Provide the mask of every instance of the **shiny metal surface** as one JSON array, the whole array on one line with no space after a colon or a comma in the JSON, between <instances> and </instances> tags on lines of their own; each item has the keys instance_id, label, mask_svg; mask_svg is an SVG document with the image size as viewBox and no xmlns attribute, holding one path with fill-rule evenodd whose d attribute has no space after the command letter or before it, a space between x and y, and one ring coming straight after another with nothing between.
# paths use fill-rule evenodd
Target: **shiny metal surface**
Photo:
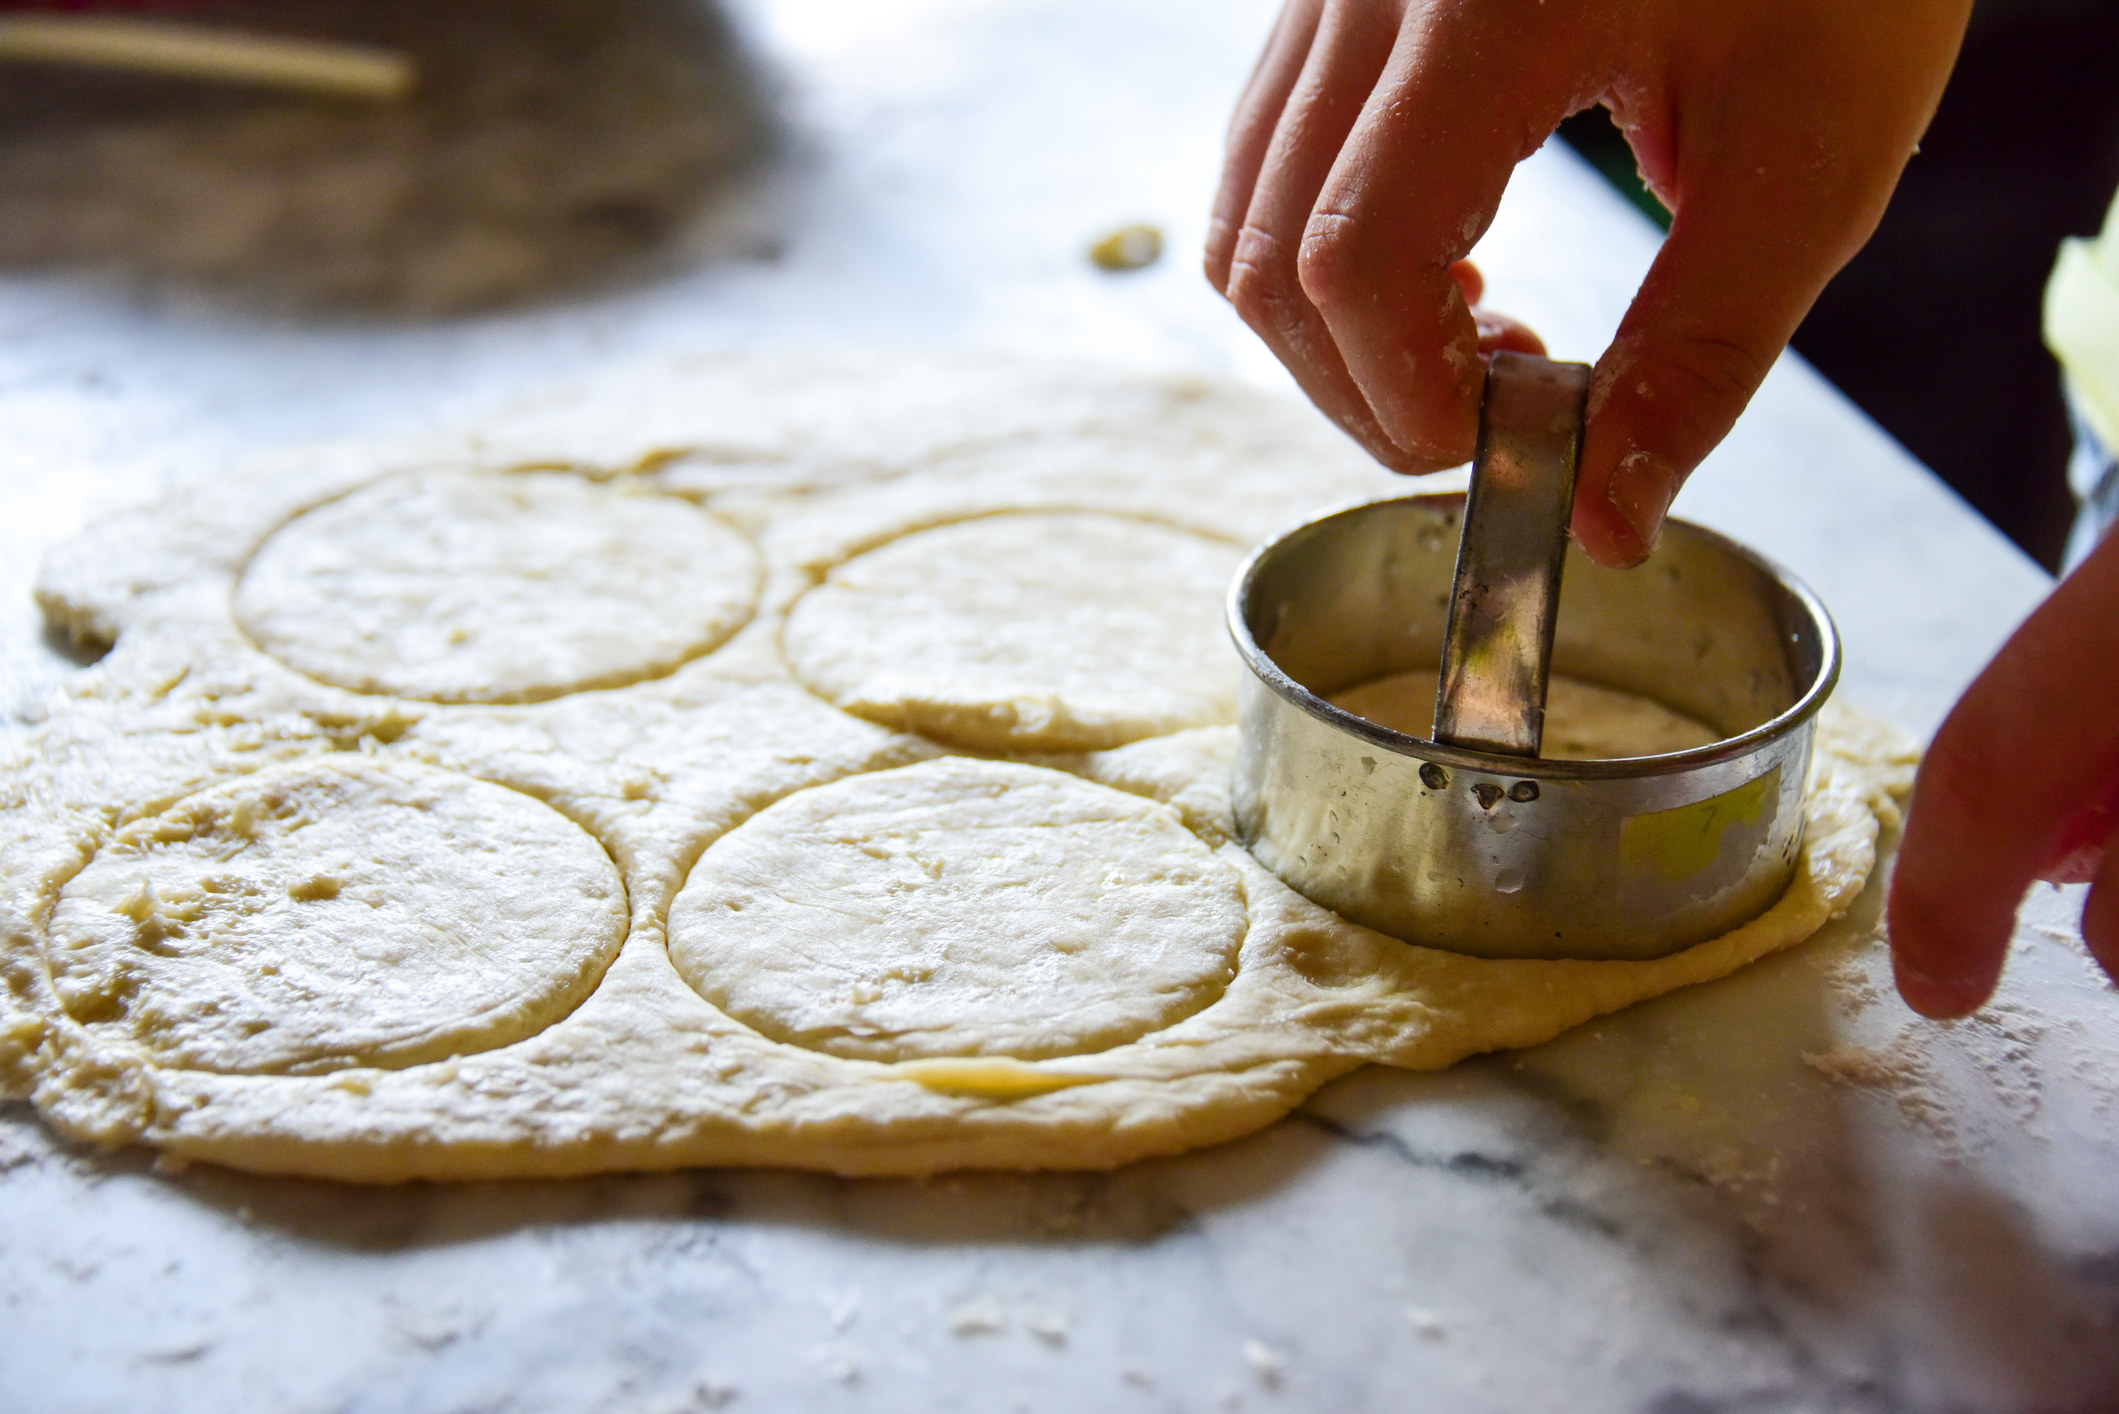
<instances>
[{"instance_id":1,"label":"shiny metal surface","mask_svg":"<svg viewBox=\"0 0 2119 1414\"><path fill-rule=\"evenodd\" d=\"M1725 739L1682 754L1575 762L1514 757L1403 735L1358 718L1324 699L1347 688L1440 659L1464 497L1440 494L1370 503L1321 517L1258 549L1239 573L1229 600L1229 625L1246 666L1235 796L1238 825L1257 858L1303 894L1357 921L1412 942L1488 957L1644 958L1666 954L1734 927L1766 908L1792 878L1802 834L1802 797L1816 715L1839 673L1838 637L1822 604L1785 572L1728 539L1690 523L1671 521L1655 554L1639 570L1609 571L1570 548L1552 655L1553 671L1650 697L1715 727Z\"/></svg>"},{"instance_id":2,"label":"shiny metal surface","mask_svg":"<svg viewBox=\"0 0 2119 1414\"><path fill-rule=\"evenodd\" d=\"M1434 730L1437 741L1495 753L1532 757L1539 753L1554 632L1591 368L1586 364L1553 362L1533 355L1504 352L1493 355L1486 379L1478 442L1460 539L1440 671Z\"/></svg>"}]
</instances>

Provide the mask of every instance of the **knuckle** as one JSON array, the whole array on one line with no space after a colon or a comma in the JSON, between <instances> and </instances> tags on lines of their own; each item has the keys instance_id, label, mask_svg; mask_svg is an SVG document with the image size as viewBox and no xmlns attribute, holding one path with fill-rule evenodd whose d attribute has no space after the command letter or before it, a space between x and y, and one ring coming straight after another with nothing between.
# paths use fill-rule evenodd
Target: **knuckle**
<instances>
[{"instance_id":1,"label":"knuckle","mask_svg":"<svg viewBox=\"0 0 2119 1414\"><path fill-rule=\"evenodd\" d=\"M1643 390L1653 387L1654 397L1683 447L1678 449L1687 460L1697 461L1723 437L1764 380L1779 350L1750 340L1719 335L1697 334L1682 338L1665 349Z\"/></svg>"},{"instance_id":2,"label":"knuckle","mask_svg":"<svg viewBox=\"0 0 2119 1414\"><path fill-rule=\"evenodd\" d=\"M1321 308L1347 304L1363 284L1364 259L1360 246L1360 229L1352 217L1335 213L1317 213L1308 221L1296 260L1297 281L1307 297Z\"/></svg>"},{"instance_id":3,"label":"knuckle","mask_svg":"<svg viewBox=\"0 0 2119 1414\"><path fill-rule=\"evenodd\" d=\"M1763 380L1778 351L1764 353L1754 340L1704 334L1691 336L1675 347L1671 370L1690 383L1692 392L1723 406L1744 404Z\"/></svg>"},{"instance_id":4,"label":"knuckle","mask_svg":"<svg viewBox=\"0 0 2119 1414\"><path fill-rule=\"evenodd\" d=\"M1236 239L1230 263L1226 296L1244 322L1255 328L1281 328L1288 322L1291 304L1300 299L1299 287L1284 248L1277 239L1256 227L1246 226Z\"/></svg>"}]
</instances>

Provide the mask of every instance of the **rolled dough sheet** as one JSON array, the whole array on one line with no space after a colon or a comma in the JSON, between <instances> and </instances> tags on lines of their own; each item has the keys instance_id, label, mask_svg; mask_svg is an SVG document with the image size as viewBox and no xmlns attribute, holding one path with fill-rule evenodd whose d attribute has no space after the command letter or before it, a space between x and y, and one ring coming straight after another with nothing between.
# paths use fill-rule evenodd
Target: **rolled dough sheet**
<instances>
[{"instance_id":1,"label":"rolled dough sheet","mask_svg":"<svg viewBox=\"0 0 2119 1414\"><path fill-rule=\"evenodd\" d=\"M544 1175L726 1163L913 1175L958 1167L1100 1168L1235 1137L1274 1119L1327 1079L1368 1061L1423 1069L1548 1038L1590 1017L1724 973L1810 935L1860 893L1913 761L1897 733L1841 710L1822 721L1801 872L1775 908L1736 932L1656 962L1484 961L1415 946L1353 926L1284 888L1235 841L1228 796L1232 659L1217 615L1238 550L1327 504L1403 492L1305 410L1238 387L1045 364L841 354L692 360L624 370L455 436L306 450L226 473L92 528L48 559L39 595L55 626L113 648L0 763L0 1084L70 1136L258 1170L366 1181Z\"/></svg>"}]
</instances>

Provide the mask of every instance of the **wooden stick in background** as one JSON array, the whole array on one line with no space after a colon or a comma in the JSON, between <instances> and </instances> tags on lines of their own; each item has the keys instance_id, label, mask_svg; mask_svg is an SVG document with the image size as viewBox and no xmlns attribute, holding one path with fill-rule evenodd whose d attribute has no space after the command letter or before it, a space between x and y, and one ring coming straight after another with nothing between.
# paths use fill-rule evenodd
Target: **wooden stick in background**
<instances>
[{"instance_id":1,"label":"wooden stick in background","mask_svg":"<svg viewBox=\"0 0 2119 1414\"><path fill-rule=\"evenodd\" d=\"M132 17L37 15L0 17L0 59L121 69L383 101L402 98L414 85L415 67L409 55L368 45L298 39Z\"/></svg>"}]
</instances>

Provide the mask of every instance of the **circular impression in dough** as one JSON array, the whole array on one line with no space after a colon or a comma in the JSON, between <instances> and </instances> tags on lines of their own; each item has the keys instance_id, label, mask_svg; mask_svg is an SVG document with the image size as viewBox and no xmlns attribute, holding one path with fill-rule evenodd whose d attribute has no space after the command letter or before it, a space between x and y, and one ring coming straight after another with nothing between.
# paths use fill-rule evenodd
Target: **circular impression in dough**
<instances>
[{"instance_id":1,"label":"circular impression in dough","mask_svg":"<svg viewBox=\"0 0 2119 1414\"><path fill-rule=\"evenodd\" d=\"M1708 725L1641 695L1554 673L1549 679L1540 755L1547 759L1580 760L1635 758L1685 751L1716 743L1721 735ZM1440 674L1436 669L1413 669L1364 682L1331 695L1331 703L1378 725L1419 738L1432 737Z\"/></svg>"},{"instance_id":2,"label":"circular impression in dough","mask_svg":"<svg viewBox=\"0 0 2119 1414\"><path fill-rule=\"evenodd\" d=\"M534 1034L569 1012L593 987L627 932L625 891L606 853L591 836L552 809L513 790L412 763L336 755L277 767L209 789L123 827L61 891L49 929L53 986L70 1016L95 1030L127 1037L161 1065L231 1073L312 1073L352 1065L399 1067L508 1044Z\"/></svg>"},{"instance_id":3,"label":"circular impression in dough","mask_svg":"<svg viewBox=\"0 0 2119 1414\"><path fill-rule=\"evenodd\" d=\"M671 906L668 945L678 971L706 1000L770 1038L844 1057L884 1061L938 1057L1003 1056L1029 1060L1101 1051L1176 1022L1216 1000L1232 979L1249 916L1238 876L1185 827L1171 807L1046 769L1000 762L945 758L802 791L766 809L710 846Z\"/></svg>"},{"instance_id":4,"label":"circular impression in dough","mask_svg":"<svg viewBox=\"0 0 2119 1414\"><path fill-rule=\"evenodd\" d=\"M1187 728L1233 721L1237 664L1221 619L1223 594L1242 554L1232 545L1171 526L1104 513L1008 513L913 532L840 564L793 608L782 635L789 664L806 686L843 710L877 723L973 749L1062 751L1102 749Z\"/></svg>"},{"instance_id":5,"label":"circular impression in dough","mask_svg":"<svg viewBox=\"0 0 2119 1414\"><path fill-rule=\"evenodd\" d=\"M267 539L249 563L234 597L237 620L263 650L310 677L347 689L446 703L524 703L656 677L720 645L749 618L759 588L761 565L748 540L734 527L684 500L558 472L435 472L379 481L298 516Z\"/></svg>"}]
</instances>

